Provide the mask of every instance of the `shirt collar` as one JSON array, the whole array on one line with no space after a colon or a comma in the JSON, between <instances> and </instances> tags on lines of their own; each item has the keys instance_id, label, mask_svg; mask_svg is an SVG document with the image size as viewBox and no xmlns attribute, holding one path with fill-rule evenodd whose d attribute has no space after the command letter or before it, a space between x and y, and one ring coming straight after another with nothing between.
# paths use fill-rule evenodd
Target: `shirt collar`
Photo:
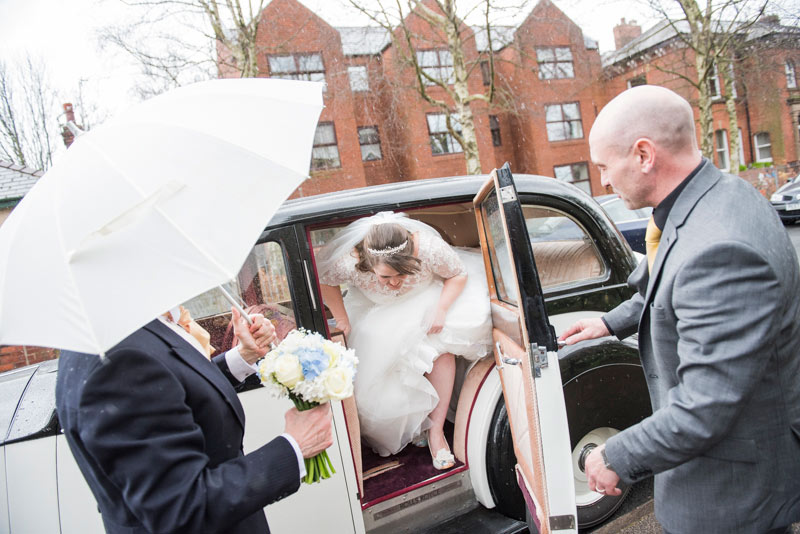
<instances>
[{"instance_id":1,"label":"shirt collar","mask_svg":"<svg viewBox=\"0 0 800 534\"><path fill-rule=\"evenodd\" d=\"M678 197L692 179L700 170L707 161L703 156L700 163L687 177L654 208L653 215L654 222L659 229L663 231L665 225L669 214Z\"/></svg>"}]
</instances>

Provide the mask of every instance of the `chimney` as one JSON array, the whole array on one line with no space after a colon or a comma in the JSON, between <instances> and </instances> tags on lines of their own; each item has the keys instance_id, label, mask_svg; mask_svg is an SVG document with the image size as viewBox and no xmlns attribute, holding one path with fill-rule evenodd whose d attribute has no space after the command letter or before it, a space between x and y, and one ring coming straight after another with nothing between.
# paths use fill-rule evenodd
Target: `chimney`
<instances>
[{"instance_id":1,"label":"chimney","mask_svg":"<svg viewBox=\"0 0 800 534\"><path fill-rule=\"evenodd\" d=\"M65 119L65 124L62 128L61 134L65 145L67 148L71 145L74 140L74 135L67 125L71 122L74 124L75 120L75 117L73 109L73 105L70 103L64 103L62 107L63 107Z\"/></svg>"},{"instance_id":2,"label":"chimney","mask_svg":"<svg viewBox=\"0 0 800 534\"><path fill-rule=\"evenodd\" d=\"M635 20L632 20L626 23L625 18L621 18L620 24L616 25L613 30L616 50L618 50L623 47L631 41L641 35L641 26L637 25Z\"/></svg>"}]
</instances>

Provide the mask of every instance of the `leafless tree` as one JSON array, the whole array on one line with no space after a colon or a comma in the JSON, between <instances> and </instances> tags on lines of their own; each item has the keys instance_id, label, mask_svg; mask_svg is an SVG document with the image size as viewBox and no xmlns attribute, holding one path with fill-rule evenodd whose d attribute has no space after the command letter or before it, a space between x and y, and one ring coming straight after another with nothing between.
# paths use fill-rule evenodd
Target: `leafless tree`
<instances>
[{"instance_id":1,"label":"leafless tree","mask_svg":"<svg viewBox=\"0 0 800 534\"><path fill-rule=\"evenodd\" d=\"M47 73L42 63L29 56L12 65L0 63L0 156L17 164L40 170L47 170L52 164L52 156L60 139L57 132L58 122L57 93L51 86Z\"/></svg>"},{"instance_id":2,"label":"leafless tree","mask_svg":"<svg viewBox=\"0 0 800 534\"><path fill-rule=\"evenodd\" d=\"M495 34L492 21L498 9L491 0L475 0L460 9L456 0L349 0L350 4L389 33L397 61L413 70L415 81L414 88L425 101L439 108L445 116L447 131L463 148L468 174L479 174L481 169L472 104L479 101L491 105L497 100L498 89L495 83ZM487 39L487 53L476 58L467 53L467 43L475 39L474 32L464 21L472 18L481 17L481 28ZM473 70L486 67L487 86L480 92L471 92L468 82ZM441 50L446 51L444 64L441 55L436 56L436 65L428 63L428 59ZM431 87L441 88L445 98L433 96ZM503 9L521 9L523 6L507 6Z\"/></svg>"},{"instance_id":3,"label":"leafless tree","mask_svg":"<svg viewBox=\"0 0 800 534\"><path fill-rule=\"evenodd\" d=\"M757 23L767 8L770 0L707 0L703 3L696 0L673 0L668 2L646 0L650 7L659 14L673 29L680 47L693 54L693 69L686 69L686 56L674 68L662 65L656 67L681 79L697 90L701 137L700 142L702 154L713 160L714 148L712 110L713 98L721 94L718 81L721 77L725 85L724 98L729 119L728 137L730 142L730 172L738 174L739 164L739 151L738 120L736 106L733 74L736 65L741 59L737 53L750 27Z\"/></svg>"}]
</instances>

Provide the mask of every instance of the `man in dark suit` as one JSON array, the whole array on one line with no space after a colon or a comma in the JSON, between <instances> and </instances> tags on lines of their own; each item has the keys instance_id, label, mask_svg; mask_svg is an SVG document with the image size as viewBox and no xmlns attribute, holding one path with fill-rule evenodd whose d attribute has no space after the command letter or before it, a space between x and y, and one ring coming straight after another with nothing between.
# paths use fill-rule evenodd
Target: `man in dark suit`
<instances>
[{"instance_id":1,"label":"man in dark suit","mask_svg":"<svg viewBox=\"0 0 800 534\"><path fill-rule=\"evenodd\" d=\"M592 158L600 170L602 185L611 185L630 208L654 206L648 256L630 276L629 282L637 291L632 298L600 318L579 321L560 336L569 343L614 334L620 339L638 332L640 355L654 410L652 416L610 438L588 456L585 468L591 490L619 496L619 478L630 483L655 475L655 513L667 533L749 533L784 532L792 522L800 520L800 280L797 256L772 206L747 182L721 172L698 153L693 112L688 102L668 89L643 85L622 93L608 104L597 117L589 138Z\"/></svg>"},{"instance_id":2,"label":"man in dark suit","mask_svg":"<svg viewBox=\"0 0 800 534\"><path fill-rule=\"evenodd\" d=\"M110 533L269 533L263 507L297 491L304 470L302 458L314 456L332 444L330 410L327 404L302 413L292 408L286 415L285 433L251 453L243 455L244 412L232 385L254 371L250 365L263 355L275 332L270 323L259 316L250 328L234 310L235 330L240 342L238 348L209 360L196 340L174 323L161 317L138 330L107 352L105 358L66 351L61 353L56 391L57 410L62 428L78 464L98 502L106 530Z\"/></svg>"}]
</instances>

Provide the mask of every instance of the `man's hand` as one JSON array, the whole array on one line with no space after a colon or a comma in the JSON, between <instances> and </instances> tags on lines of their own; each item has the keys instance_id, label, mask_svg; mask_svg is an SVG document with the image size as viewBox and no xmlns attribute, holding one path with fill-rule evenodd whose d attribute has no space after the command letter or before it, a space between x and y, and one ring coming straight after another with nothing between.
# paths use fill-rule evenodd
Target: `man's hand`
<instances>
[{"instance_id":1,"label":"man's hand","mask_svg":"<svg viewBox=\"0 0 800 534\"><path fill-rule=\"evenodd\" d=\"M577 322L570 326L559 338L559 340L565 341L567 345L571 345L580 341L602 337L609 336L610 332L601 318L592 318L590 319L584 319Z\"/></svg>"},{"instance_id":2,"label":"man's hand","mask_svg":"<svg viewBox=\"0 0 800 534\"><path fill-rule=\"evenodd\" d=\"M299 411L294 407L285 413L285 432L292 436L300 448L304 458L310 458L318 454L332 445L333 441L331 429L331 413L330 404L326 403L309 410Z\"/></svg>"},{"instance_id":3,"label":"man's hand","mask_svg":"<svg viewBox=\"0 0 800 534\"><path fill-rule=\"evenodd\" d=\"M601 452L605 447L605 445L600 445L590 452L585 463L585 471L588 481L589 489L605 495L618 496L622 494L622 490L617 487L620 480L619 476L612 470L606 467L602 457Z\"/></svg>"},{"instance_id":4,"label":"man's hand","mask_svg":"<svg viewBox=\"0 0 800 534\"><path fill-rule=\"evenodd\" d=\"M254 324L248 325L246 321L236 309L232 307L232 318L235 336L239 339L239 351L242 358L249 364L253 364L265 355L270 350L270 343L277 341L277 336L273 325L260 314L253 314L250 317Z\"/></svg>"}]
</instances>

